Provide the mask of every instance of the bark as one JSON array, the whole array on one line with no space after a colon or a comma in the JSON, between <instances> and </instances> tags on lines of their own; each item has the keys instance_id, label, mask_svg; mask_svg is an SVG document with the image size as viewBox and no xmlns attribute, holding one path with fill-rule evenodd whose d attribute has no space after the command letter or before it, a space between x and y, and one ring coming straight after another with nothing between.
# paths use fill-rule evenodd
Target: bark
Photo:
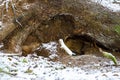
<instances>
[{"instance_id":1,"label":"bark","mask_svg":"<svg viewBox=\"0 0 120 80\"><path fill-rule=\"evenodd\" d=\"M10 23L3 25L4 26L0 31L0 42L4 39L5 39L7 35L11 33L16 27L13 23L8 24Z\"/></svg>"},{"instance_id":2,"label":"bark","mask_svg":"<svg viewBox=\"0 0 120 80\"><path fill-rule=\"evenodd\" d=\"M55 9L50 9L48 8L46 3L45 2L45 7L42 6L44 5L36 5L38 8L34 9L36 7L31 8L30 11L29 11L23 15L19 16L17 19L20 24L16 23L18 27L17 29L13 31L9 36L8 34L8 37L3 41L5 45L4 44L5 48L6 53L7 52L14 53L18 53L22 51L22 45L32 31L33 32L38 28L36 27L40 26L41 22L45 20L48 20L49 18L52 14L49 13L53 13L56 14L56 13ZM39 7L44 7L42 8Z\"/></svg>"},{"instance_id":3,"label":"bark","mask_svg":"<svg viewBox=\"0 0 120 80\"><path fill-rule=\"evenodd\" d=\"M5 45L5 50L6 48L7 52L12 53L10 52L15 53L20 53L22 50L22 45L23 43L31 32L35 30L38 26L38 24L36 25L35 23L31 23L31 20L28 25L27 25L22 29L16 29L9 38L6 38L9 40L4 41Z\"/></svg>"}]
</instances>

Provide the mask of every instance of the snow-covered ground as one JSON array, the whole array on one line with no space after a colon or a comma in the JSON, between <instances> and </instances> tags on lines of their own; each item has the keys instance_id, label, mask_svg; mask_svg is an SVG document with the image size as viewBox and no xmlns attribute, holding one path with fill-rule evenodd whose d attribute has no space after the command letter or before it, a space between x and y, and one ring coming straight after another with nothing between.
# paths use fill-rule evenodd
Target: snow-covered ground
<instances>
[{"instance_id":1,"label":"snow-covered ground","mask_svg":"<svg viewBox=\"0 0 120 80\"><path fill-rule=\"evenodd\" d=\"M119 80L120 78L120 69L118 68L113 67L113 71L105 71L103 70L102 72L102 69L98 70L92 70L94 69L87 71L86 71L80 67L67 67L64 65L58 62L52 62L47 60L49 59L45 58L44 58L40 56L39 57L34 54L35 55L29 55L26 57L22 57L16 56L12 57L8 56L0 56L0 80L92 80L90 79L95 80ZM89 66L91 65L87 65L85 66ZM96 64L92 65L95 66L95 65ZM97 64L96 66L98 66Z\"/></svg>"},{"instance_id":2,"label":"snow-covered ground","mask_svg":"<svg viewBox=\"0 0 120 80\"><path fill-rule=\"evenodd\" d=\"M120 11L120 0L92 0L92 1L100 4L104 6L105 7L106 7L115 12L118 11Z\"/></svg>"},{"instance_id":3,"label":"snow-covered ground","mask_svg":"<svg viewBox=\"0 0 120 80\"><path fill-rule=\"evenodd\" d=\"M91 63L89 64L87 64L80 67L69 67L59 62L53 62L48 59L41 56L37 56L36 54L31 54L25 57L23 56L4 56L0 55L0 80L120 80L120 67L113 66L105 67L101 67L100 63L89 62ZM51 52L56 52L55 45L54 41L49 43L45 44L42 46L47 48L45 49L51 49ZM114 63L110 61L109 62L105 62L102 64L108 65L106 64L111 65ZM93 56L93 58L98 58L100 57Z\"/></svg>"}]
</instances>

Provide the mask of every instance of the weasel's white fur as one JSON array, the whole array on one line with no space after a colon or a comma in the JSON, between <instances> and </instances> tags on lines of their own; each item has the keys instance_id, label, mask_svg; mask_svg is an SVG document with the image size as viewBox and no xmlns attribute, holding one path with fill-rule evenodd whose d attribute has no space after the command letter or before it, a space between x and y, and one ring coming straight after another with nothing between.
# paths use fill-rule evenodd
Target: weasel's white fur
<instances>
[{"instance_id":1,"label":"weasel's white fur","mask_svg":"<svg viewBox=\"0 0 120 80\"><path fill-rule=\"evenodd\" d=\"M65 44L63 40L64 39L59 39L59 44L60 42L61 48L62 48L70 55L72 55L70 56L77 55L71 51Z\"/></svg>"}]
</instances>

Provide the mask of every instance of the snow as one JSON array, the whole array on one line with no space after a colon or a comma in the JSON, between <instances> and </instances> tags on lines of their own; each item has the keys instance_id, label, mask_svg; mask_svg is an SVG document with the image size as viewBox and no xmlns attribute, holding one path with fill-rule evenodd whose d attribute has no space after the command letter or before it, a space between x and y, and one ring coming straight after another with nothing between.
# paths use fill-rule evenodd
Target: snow
<instances>
[{"instance_id":1,"label":"snow","mask_svg":"<svg viewBox=\"0 0 120 80\"><path fill-rule=\"evenodd\" d=\"M106 7L114 12L120 11L120 4L115 3L113 2L115 1L119 3L120 3L120 0L93 0L92 1L100 4L104 6L105 7Z\"/></svg>"},{"instance_id":2,"label":"snow","mask_svg":"<svg viewBox=\"0 0 120 80\"><path fill-rule=\"evenodd\" d=\"M0 48L4 47L3 46L3 43L0 43Z\"/></svg>"},{"instance_id":3,"label":"snow","mask_svg":"<svg viewBox=\"0 0 120 80\"><path fill-rule=\"evenodd\" d=\"M0 31L2 28L2 22L0 20Z\"/></svg>"},{"instance_id":4,"label":"snow","mask_svg":"<svg viewBox=\"0 0 120 80\"><path fill-rule=\"evenodd\" d=\"M101 64L91 63L87 65L84 65L80 67L69 67L59 62L53 62L48 59L41 56L37 56L36 54L31 54L25 57L23 56L4 56L0 55L0 80L119 80L120 78L120 68L118 68L114 66L113 65L111 69L106 70L107 68L106 66L103 70L103 68L100 68ZM44 47L47 49L49 49L54 52L56 52L56 45L58 45L54 42L49 42L51 43L44 43L43 46ZM89 66L95 66L99 68L100 69L88 69ZM110 62L112 61L108 62L110 63L103 63L106 64L114 64ZM1 70L2 68L2 72Z\"/></svg>"},{"instance_id":5,"label":"snow","mask_svg":"<svg viewBox=\"0 0 120 80\"><path fill-rule=\"evenodd\" d=\"M59 56L55 53L57 53L57 45L59 45L55 42L50 42L48 43L42 43L42 48L44 48L48 50L49 50L50 54L49 58L53 59L54 58Z\"/></svg>"}]
</instances>

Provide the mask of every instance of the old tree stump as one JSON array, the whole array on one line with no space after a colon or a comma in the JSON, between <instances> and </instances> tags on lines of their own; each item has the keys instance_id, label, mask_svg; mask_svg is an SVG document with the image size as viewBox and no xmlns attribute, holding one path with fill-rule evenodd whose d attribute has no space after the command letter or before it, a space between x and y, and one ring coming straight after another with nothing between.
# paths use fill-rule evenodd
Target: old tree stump
<instances>
[{"instance_id":1,"label":"old tree stump","mask_svg":"<svg viewBox=\"0 0 120 80\"><path fill-rule=\"evenodd\" d=\"M73 51L80 54L84 50L83 46L87 44L94 44L99 47L106 50L113 51L120 51L120 37L119 33L116 32L115 27L120 25L120 17L119 13L110 11L110 10L98 4L94 3L89 0L32 0L28 0L24 1L24 0L20 2L16 2L16 6L18 7L19 12L13 13L16 11L13 11L10 6L10 8L8 12L7 12L3 9L0 10L4 12L4 15L10 16L10 18L3 17L3 23L4 27L0 30L0 43L4 43L4 47L0 50L2 50L8 53L27 54L32 52L44 42L54 41L58 41L61 38L65 40L67 46ZM25 8L23 3L29 4L29 8Z\"/></svg>"}]
</instances>

